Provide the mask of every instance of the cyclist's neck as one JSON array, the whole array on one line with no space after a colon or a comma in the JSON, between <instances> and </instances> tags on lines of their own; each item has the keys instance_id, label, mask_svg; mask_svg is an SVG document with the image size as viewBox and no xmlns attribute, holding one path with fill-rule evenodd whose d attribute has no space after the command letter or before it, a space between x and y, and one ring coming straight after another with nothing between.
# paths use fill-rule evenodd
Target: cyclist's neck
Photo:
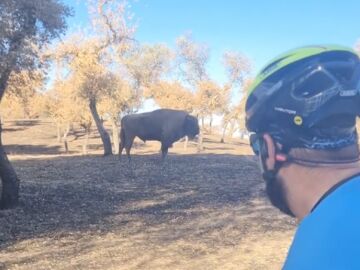
<instances>
[{"instance_id":1,"label":"cyclist's neck","mask_svg":"<svg viewBox=\"0 0 360 270\"><path fill-rule=\"evenodd\" d=\"M291 164L282 168L279 172L279 181L281 181L286 191L286 197L289 207L298 219L301 220L310 213L313 208L326 192L334 186L344 180L352 176L360 173L360 162L355 162L350 164L344 164L322 167L306 167L296 164Z\"/></svg>"}]
</instances>

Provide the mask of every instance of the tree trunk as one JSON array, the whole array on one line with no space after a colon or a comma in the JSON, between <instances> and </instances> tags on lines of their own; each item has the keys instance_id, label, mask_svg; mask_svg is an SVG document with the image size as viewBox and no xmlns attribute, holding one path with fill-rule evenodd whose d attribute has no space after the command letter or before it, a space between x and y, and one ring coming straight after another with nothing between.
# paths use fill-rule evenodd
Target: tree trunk
<instances>
[{"instance_id":1,"label":"tree trunk","mask_svg":"<svg viewBox=\"0 0 360 270\"><path fill-rule=\"evenodd\" d=\"M204 117L201 117L202 128L203 130L205 126L205 122Z\"/></svg>"},{"instance_id":2,"label":"tree trunk","mask_svg":"<svg viewBox=\"0 0 360 270\"><path fill-rule=\"evenodd\" d=\"M70 124L68 124L66 128L64 133L63 138L65 153L68 153L69 152L68 145L67 137L70 131Z\"/></svg>"},{"instance_id":3,"label":"tree trunk","mask_svg":"<svg viewBox=\"0 0 360 270\"><path fill-rule=\"evenodd\" d=\"M29 119L28 114L25 109L24 107L23 112L23 119Z\"/></svg>"},{"instance_id":4,"label":"tree trunk","mask_svg":"<svg viewBox=\"0 0 360 270\"><path fill-rule=\"evenodd\" d=\"M224 143L225 141L225 137L228 124L226 123L223 127L223 131L222 136L220 142L220 143Z\"/></svg>"},{"instance_id":5,"label":"tree trunk","mask_svg":"<svg viewBox=\"0 0 360 270\"><path fill-rule=\"evenodd\" d=\"M210 118L209 127L209 134L212 134L212 126L213 118L211 114Z\"/></svg>"},{"instance_id":6,"label":"tree trunk","mask_svg":"<svg viewBox=\"0 0 360 270\"><path fill-rule=\"evenodd\" d=\"M233 135L235 131L235 122L231 122L230 127L229 133L228 134L230 138L233 138Z\"/></svg>"},{"instance_id":7,"label":"tree trunk","mask_svg":"<svg viewBox=\"0 0 360 270\"><path fill-rule=\"evenodd\" d=\"M60 143L61 143L61 128L59 123L56 123L57 127L57 142Z\"/></svg>"},{"instance_id":8,"label":"tree trunk","mask_svg":"<svg viewBox=\"0 0 360 270\"><path fill-rule=\"evenodd\" d=\"M116 124L116 120L112 119L111 118L112 132L113 142L114 146L115 154L118 154L119 152L119 129L117 125Z\"/></svg>"},{"instance_id":9,"label":"tree trunk","mask_svg":"<svg viewBox=\"0 0 360 270\"><path fill-rule=\"evenodd\" d=\"M87 155L88 153L87 147L88 145L89 138L90 132L90 128L85 128L85 139L83 145L83 155Z\"/></svg>"},{"instance_id":10,"label":"tree trunk","mask_svg":"<svg viewBox=\"0 0 360 270\"><path fill-rule=\"evenodd\" d=\"M11 69L9 69L5 70L5 71L1 73L0 80L0 101L1 101L6 89L8 80L11 73Z\"/></svg>"},{"instance_id":11,"label":"tree trunk","mask_svg":"<svg viewBox=\"0 0 360 270\"><path fill-rule=\"evenodd\" d=\"M198 138L197 151L198 152L204 151L203 150L203 130L200 130Z\"/></svg>"},{"instance_id":12,"label":"tree trunk","mask_svg":"<svg viewBox=\"0 0 360 270\"><path fill-rule=\"evenodd\" d=\"M19 179L18 179L15 171L7 157L6 153L3 147L1 137L2 127L0 122L0 176L2 183L2 188L0 204L0 208L4 209L13 207L18 204L19 192ZM9 52L7 56L3 57L2 61L7 64L5 70L2 71L0 75L0 103L7 87L9 77L16 62L16 58L11 54L16 54L24 39L24 34L18 36L12 40L9 45ZM31 29L35 25L36 21L34 18L30 18L29 29L23 29L28 31L23 31L28 34Z\"/></svg>"},{"instance_id":13,"label":"tree trunk","mask_svg":"<svg viewBox=\"0 0 360 270\"><path fill-rule=\"evenodd\" d=\"M2 187L0 205L0 209L6 209L14 207L18 204L19 192L19 179L18 179L15 171L7 157L6 153L3 147L1 137L2 129L2 125L0 122L0 176L2 183ZM3 71L0 75L0 103L7 87L8 80L11 73L11 68L7 68L7 69Z\"/></svg>"},{"instance_id":14,"label":"tree trunk","mask_svg":"<svg viewBox=\"0 0 360 270\"><path fill-rule=\"evenodd\" d=\"M108 133L104 127L97 111L96 105L96 101L93 99L91 99L89 103L90 110L97 127L99 133L104 147L104 156L108 155L112 155L112 149L110 137Z\"/></svg>"},{"instance_id":15,"label":"tree trunk","mask_svg":"<svg viewBox=\"0 0 360 270\"><path fill-rule=\"evenodd\" d=\"M2 128L0 122L0 176L2 183L2 188L0 206L1 209L6 209L14 207L18 204L19 192L19 180L16 174L14 169L8 159L5 151L3 147L1 138Z\"/></svg>"},{"instance_id":16,"label":"tree trunk","mask_svg":"<svg viewBox=\"0 0 360 270\"><path fill-rule=\"evenodd\" d=\"M23 102L22 105L23 109L23 113L24 119L30 119L31 117L30 118L31 113L28 102Z\"/></svg>"}]
</instances>

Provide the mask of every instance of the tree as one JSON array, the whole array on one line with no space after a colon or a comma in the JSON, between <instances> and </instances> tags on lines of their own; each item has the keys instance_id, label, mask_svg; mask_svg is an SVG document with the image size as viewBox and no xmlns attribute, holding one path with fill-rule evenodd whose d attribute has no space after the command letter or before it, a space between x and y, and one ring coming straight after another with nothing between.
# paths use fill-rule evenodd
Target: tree
<instances>
[{"instance_id":1,"label":"tree","mask_svg":"<svg viewBox=\"0 0 360 270\"><path fill-rule=\"evenodd\" d=\"M69 152L67 137L70 131L70 127L76 122L80 123L80 126L84 128L85 132L85 136L88 137L92 123L91 120L92 119L86 103L83 99L79 97L74 89L76 88L76 84L70 79L66 79L68 80L57 81L53 84L52 88L47 94L47 111L49 115L54 121L57 127L57 134L58 142L63 141L64 145L65 152ZM86 153L86 141L83 148Z\"/></svg>"},{"instance_id":2,"label":"tree","mask_svg":"<svg viewBox=\"0 0 360 270\"><path fill-rule=\"evenodd\" d=\"M119 127L120 117L122 114L126 114L135 110L139 107L141 102L140 99L141 96L138 95L138 91L136 91L130 86L128 82L121 80L118 76L113 78L112 83L111 89L107 92L105 96L99 104L99 111L110 121L112 128L112 134L115 152L117 154L119 151Z\"/></svg>"},{"instance_id":3,"label":"tree","mask_svg":"<svg viewBox=\"0 0 360 270\"><path fill-rule=\"evenodd\" d=\"M243 97L238 104L235 105L230 107L224 114L223 121L223 131L221 141L223 144L225 140L225 135L228 127L230 126L229 133L228 131L228 136L231 138L236 130L239 129L243 131L245 128L245 109L246 99L247 98Z\"/></svg>"},{"instance_id":4,"label":"tree","mask_svg":"<svg viewBox=\"0 0 360 270\"><path fill-rule=\"evenodd\" d=\"M250 73L251 69L251 64L249 59L241 53L232 51L228 51L223 54L223 64L226 70L228 78L228 84L231 85L239 86L243 86Z\"/></svg>"},{"instance_id":5,"label":"tree","mask_svg":"<svg viewBox=\"0 0 360 270\"><path fill-rule=\"evenodd\" d=\"M228 133L229 137L233 137L234 132L239 129L242 134L245 129L246 131L245 122L245 109L247 97L247 92L249 88L249 87L253 81L254 80L250 78L246 78L243 83L242 89L243 89L242 97L238 103L232 106L227 110L226 111L223 118L223 132L221 142L224 142L225 134L228 126L230 125L230 128Z\"/></svg>"},{"instance_id":6,"label":"tree","mask_svg":"<svg viewBox=\"0 0 360 270\"><path fill-rule=\"evenodd\" d=\"M243 86L243 93L242 98L239 103L237 107L238 115L238 121L239 129L242 131L246 130L245 121L245 110L247 97L249 88L253 82L253 78L248 78L244 81Z\"/></svg>"},{"instance_id":7,"label":"tree","mask_svg":"<svg viewBox=\"0 0 360 270\"><path fill-rule=\"evenodd\" d=\"M129 75L129 83L134 92L134 96L138 98L138 104L140 105L143 98L151 98L153 86L158 84L161 80L169 71L173 55L169 48L160 44L151 45L135 46L120 60L125 65L126 71Z\"/></svg>"},{"instance_id":8,"label":"tree","mask_svg":"<svg viewBox=\"0 0 360 270\"><path fill-rule=\"evenodd\" d=\"M36 91L40 89L43 85L44 81L44 75L42 71L38 69L39 70L24 70L12 73L9 79L7 87L6 92L8 96L7 98L14 101L18 103L20 107L23 111L23 117L28 119L31 115L31 103L35 97Z\"/></svg>"},{"instance_id":9,"label":"tree","mask_svg":"<svg viewBox=\"0 0 360 270\"><path fill-rule=\"evenodd\" d=\"M8 93L5 93L1 102L0 112L1 118L2 119L13 119L17 118L18 119L23 117L24 115L24 110L18 100Z\"/></svg>"},{"instance_id":10,"label":"tree","mask_svg":"<svg viewBox=\"0 0 360 270\"><path fill-rule=\"evenodd\" d=\"M206 66L208 62L209 58L209 50L206 44L201 44L195 42L190 34L186 34L178 38L176 42L177 48L176 50L177 54L178 64L177 66L180 72L180 74L189 85L195 88L199 88L199 83L209 81L209 77L206 70ZM203 148L202 144L203 138L203 131L201 128L198 141L198 151L201 151ZM199 117L200 112L203 108L195 108L196 113ZM198 102L196 102L196 106L197 106ZM202 122L203 124L203 117Z\"/></svg>"},{"instance_id":11,"label":"tree","mask_svg":"<svg viewBox=\"0 0 360 270\"><path fill-rule=\"evenodd\" d=\"M235 108L231 106L232 107L230 107L224 111L224 113L222 121L222 129L223 127L222 136L220 142L223 143L225 142L225 137L228 126L231 125L230 128L230 136L231 138L234 131L234 127L237 119L237 112L236 108Z\"/></svg>"},{"instance_id":12,"label":"tree","mask_svg":"<svg viewBox=\"0 0 360 270\"><path fill-rule=\"evenodd\" d=\"M0 102L8 85L9 79L12 73L23 70L32 70L42 63L39 58L41 49L53 39L64 33L66 27L65 18L71 14L71 10L64 5L58 0L35 0L31 1L25 0L2 0L0 3L0 95ZM2 191L0 205L3 208L8 208L16 205L18 201L19 184L19 180L3 148L2 144L0 144L0 177L2 181Z\"/></svg>"},{"instance_id":13,"label":"tree","mask_svg":"<svg viewBox=\"0 0 360 270\"><path fill-rule=\"evenodd\" d=\"M181 36L176 40L177 49L178 67L180 71L180 75L192 86L196 86L199 82L208 80L209 78L206 70L206 66L208 62L209 58L209 50L206 44L195 43L190 33L185 35Z\"/></svg>"},{"instance_id":14,"label":"tree","mask_svg":"<svg viewBox=\"0 0 360 270\"><path fill-rule=\"evenodd\" d=\"M52 89L48 91L45 95L45 110L48 116L53 120L56 125L57 131L57 142L60 143L61 141L61 132L62 126L65 121L64 120L65 116L64 118L62 111L63 109L61 105L62 105L62 97L58 91L58 90L61 86L61 82L57 81L54 84Z\"/></svg>"},{"instance_id":15,"label":"tree","mask_svg":"<svg viewBox=\"0 0 360 270\"><path fill-rule=\"evenodd\" d=\"M68 152L69 148L67 140L67 137L70 131L70 127L75 123L77 123L84 129L85 137L83 148L83 154L87 154L87 146L92 124L92 118L86 102L78 96L74 90L74 85L72 81L68 79L69 80L55 81L51 89L45 94L46 112L53 120L57 127L57 139L59 143L63 140L65 152Z\"/></svg>"},{"instance_id":16,"label":"tree","mask_svg":"<svg viewBox=\"0 0 360 270\"><path fill-rule=\"evenodd\" d=\"M193 93L178 82L162 81L153 85L149 91L148 96L154 99L155 103L162 108L166 108L173 109L184 110L190 113L194 111L195 106L194 101L194 97Z\"/></svg>"},{"instance_id":17,"label":"tree","mask_svg":"<svg viewBox=\"0 0 360 270\"><path fill-rule=\"evenodd\" d=\"M105 93L109 91L112 87L111 83L113 76L100 61L101 61L98 49L91 44L88 46L84 46L76 57L74 57L70 65L72 67L74 83L75 83L79 96L88 102L89 108L102 140L104 147L104 155L111 155L112 153L111 141L109 135L103 125L103 123L98 112L97 105L103 97Z\"/></svg>"},{"instance_id":18,"label":"tree","mask_svg":"<svg viewBox=\"0 0 360 270\"><path fill-rule=\"evenodd\" d=\"M238 125L241 132L245 131L246 130L245 121L245 113L246 97L244 96L239 103L236 109L237 113Z\"/></svg>"},{"instance_id":19,"label":"tree","mask_svg":"<svg viewBox=\"0 0 360 270\"><path fill-rule=\"evenodd\" d=\"M85 135L85 139L83 145L83 155L87 155L88 153L88 146L89 138L91 130L92 124L93 124L93 120L91 115L84 113L86 114L80 114L79 117L79 125L84 129ZM87 110L84 110L84 112L87 112Z\"/></svg>"},{"instance_id":20,"label":"tree","mask_svg":"<svg viewBox=\"0 0 360 270\"><path fill-rule=\"evenodd\" d=\"M223 108L223 130L222 135L221 142L224 142L226 131L229 125L230 125L229 135L231 138L236 130L237 126L241 129L245 128L244 127L244 122L245 98L244 98L246 90L250 83L249 76L251 69L251 64L249 59L241 53L237 52L228 51L223 54L223 63L227 73L228 78L228 82L229 88L239 87L241 99L239 103L233 106L230 102Z\"/></svg>"},{"instance_id":21,"label":"tree","mask_svg":"<svg viewBox=\"0 0 360 270\"><path fill-rule=\"evenodd\" d=\"M195 100L198 114L202 121L202 127L204 128L204 117L210 117L210 131L211 133L212 118L214 114L221 114L225 109L228 103L230 98L229 93L230 88L226 85L222 87L212 81L203 81L198 84L197 90L195 94Z\"/></svg>"},{"instance_id":22,"label":"tree","mask_svg":"<svg viewBox=\"0 0 360 270\"><path fill-rule=\"evenodd\" d=\"M89 0L89 8L92 21L94 35L89 38L76 39L75 43L73 38L68 39L65 43L60 45L55 51L54 56L57 62L65 61L71 77L77 87L78 95L88 102L89 108L101 138L104 148L104 155L112 155L112 150L110 136L104 127L102 119L99 114L97 106L108 92L114 89L112 86L112 81L115 76L112 69L122 54L129 50L130 43L135 29L131 24L126 9L126 3L113 0Z\"/></svg>"}]
</instances>

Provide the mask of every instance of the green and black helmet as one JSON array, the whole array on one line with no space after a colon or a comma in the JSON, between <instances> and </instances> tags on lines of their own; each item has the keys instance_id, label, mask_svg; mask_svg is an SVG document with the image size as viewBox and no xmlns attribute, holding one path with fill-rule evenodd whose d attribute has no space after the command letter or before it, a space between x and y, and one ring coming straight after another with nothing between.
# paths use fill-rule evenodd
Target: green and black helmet
<instances>
[{"instance_id":1,"label":"green and black helmet","mask_svg":"<svg viewBox=\"0 0 360 270\"><path fill-rule=\"evenodd\" d=\"M295 49L281 55L272 61L264 68L259 73L250 87L246 107L246 126L250 132L259 133L269 132L282 143L294 147L302 147L319 149L343 147L352 143L356 140L355 119L360 113L360 61L358 55L349 47L333 46L311 46Z\"/></svg>"}]
</instances>

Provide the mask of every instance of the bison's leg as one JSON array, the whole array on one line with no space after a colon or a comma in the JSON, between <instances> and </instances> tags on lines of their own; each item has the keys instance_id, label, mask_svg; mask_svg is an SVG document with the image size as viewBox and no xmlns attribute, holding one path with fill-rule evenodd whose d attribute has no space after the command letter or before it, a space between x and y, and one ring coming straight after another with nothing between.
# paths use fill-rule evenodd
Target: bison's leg
<instances>
[{"instance_id":1,"label":"bison's leg","mask_svg":"<svg viewBox=\"0 0 360 270\"><path fill-rule=\"evenodd\" d=\"M122 153L124 148L125 148L125 146L124 142L120 141L119 146L119 157L121 158Z\"/></svg>"},{"instance_id":2,"label":"bison's leg","mask_svg":"<svg viewBox=\"0 0 360 270\"><path fill-rule=\"evenodd\" d=\"M125 146L125 133L124 128L121 128L120 135L119 151L119 157L121 157L123 150Z\"/></svg>"},{"instance_id":3,"label":"bison's leg","mask_svg":"<svg viewBox=\"0 0 360 270\"><path fill-rule=\"evenodd\" d=\"M164 161L166 156L168 152L168 145L163 143L162 143L161 147L162 155L162 161Z\"/></svg>"},{"instance_id":4,"label":"bison's leg","mask_svg":"<svg viewBox=\"0 0 360 270\"><path fill-rule=\"evenodd\" d=\"M124 146L121 141L119 144L119 154L118 152L119 156L120 157L121 157L124 147Z\"/></svg>"},{"instance_id":5,"label":"bison's leg","mask_svg":"<svg viewBox=\"0 0 360 270\"><path fill-rule=\"evenodd\" d=\"M129 136L131 137L126 137L125 144L125 148L127 156L129 161L131 160L130 151L133 144L134 139L135 137L133 136Z\"/></svg>"}]
</instances>

